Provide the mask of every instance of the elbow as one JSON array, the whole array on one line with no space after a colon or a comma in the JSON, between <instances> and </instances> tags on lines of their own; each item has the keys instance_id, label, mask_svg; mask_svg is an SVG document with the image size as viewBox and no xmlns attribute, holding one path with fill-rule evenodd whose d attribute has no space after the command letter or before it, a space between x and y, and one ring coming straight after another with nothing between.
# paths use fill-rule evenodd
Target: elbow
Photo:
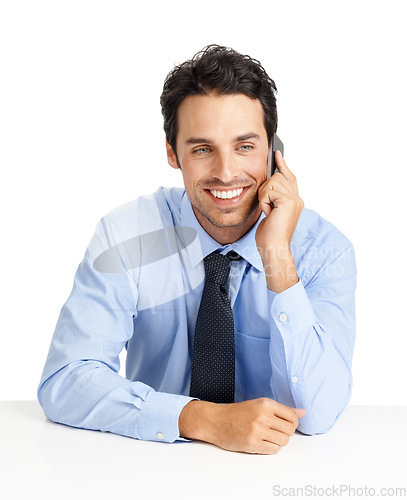
<instances>
[{"instance_id":1,"label":"elbow","mask_svg":"<svg viewBox=\"0 0 407 500\"><path fill-rule=\"evenodd\" d=\"M67 365L56 372L43 377L39 385L37 392L37 399L46 417L53 422L76 426L75 417L75 410L76 406L73 388L79 380L79 371L84 362L80 361Z\"/></svg>"},{"instance_id":2,"label":"elbow","mask_svg":"<svg viewBox=\"0 0 407 500\"><path fill-rule=\"evenodd\" d=\"M331 390L321 390L314 399L302 407L307 410L305 415L300 419L297 429L301 434L310 435L323 434L329 431L336 423L347 406L351 397L352 387L352 375L340 388L335 391Z\"/></svg>"},{"instance_id":3,"label":"elbow","mask_svg":"<svg viewBox=\"0 0 407 500\"><path fill-rule=\"evenodd\" d=\"M50 420L54 422L63 422L63 420L60 409L61 409L60 399L57 395L55 388L52 377L47 380L41 382L38 388L37 393L37 398L40 405L46 417Z\"/></svg>"},{"instance_id":4,"label":"elbow","mask_svg":"<svg viewBox=\"0 0 407 500\"><path fill-rule=\"evenodd\" d=\"M302 434L312 436L319 434L323 434L327 432L332 428L336 421L336 418L333 422L319 421L316 420L312 417L307 420L304 416L300 422L296 430Z\"/></svg>"},{"instance_id":5,"label":"elbow","mask_svg":"<svg viewBox=\"0 0 407 500\"><path fill-rule=\"evenodd\" d=\"M342 408L333 412L326 409L326 408L318 410L308 410L305 416L300 419L297 429L300 433L311 436L319 434L323 434L329 431L335 424L346 407L346 403Z\"/></svg>"}]
</instances>

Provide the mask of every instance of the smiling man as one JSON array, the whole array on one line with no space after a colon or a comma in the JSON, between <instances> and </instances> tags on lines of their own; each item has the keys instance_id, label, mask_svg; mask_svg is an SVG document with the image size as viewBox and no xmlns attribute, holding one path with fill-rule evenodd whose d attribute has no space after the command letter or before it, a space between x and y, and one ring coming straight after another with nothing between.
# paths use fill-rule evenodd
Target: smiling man
<instances>
[{"instance_id":1,"label":"smiling man","mask_svg":"<svg viewBox=\"0 0 407 500\"><path fill-rule=\"evenodd\" d=\"M353 247L347 238L326 220L304 206L298 192L296 179L279 152L274 155L278 170L267 180L267 158L271 137L277 127L275 86L259 62L225 47L211 45L168 74L161 97L168 163L182 173L185 189L162 188L110 212L99 223L76 275L73 290L61 312L38 391L39 401L49 419L82 428L104 430L140 439L170 442L197 438L228 450L272 454L288 443L296 429L307 435L329 431L349 401L352 384L351 366L355 334L355 304L356 270ZM126 378L119 377L119 352L127 347Z\"/></svg>"},{"instance_id":2,"label":"smiling man","mask_svg":"<svg viewBox=\"0 0 407 500\"><path fill-rule=\"evenodd\" d=\"M264 113L259 101L251 99L243 94L218 96L211 94L185 97L178 110L177 157L167 141L167 152L170 165L176 168L182 167L183 178L186 192L198 220L202 227L218 241L222 243L229 243L238 239L250 229L260 216L258 189L266 179L265 161L268 151L268 139L264 124Z\"/></svg>"}]
</instances>

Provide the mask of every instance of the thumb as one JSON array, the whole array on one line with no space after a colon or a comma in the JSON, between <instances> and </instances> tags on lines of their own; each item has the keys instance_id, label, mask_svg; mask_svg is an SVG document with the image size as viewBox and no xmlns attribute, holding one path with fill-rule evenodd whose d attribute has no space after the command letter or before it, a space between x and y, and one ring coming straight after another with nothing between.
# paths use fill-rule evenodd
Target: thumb
<instances>
[{"instance_id":1,"label":"thumb","mask_svg":"<svg viewBox=\"0 0 407 500\"><path fill-rule=\"evenodd\" d=\"M298 418L302 418L306 414L306 410L305 409L301 409L293 408L293 409L297 414Z\"/></svg>"}]
</instances>

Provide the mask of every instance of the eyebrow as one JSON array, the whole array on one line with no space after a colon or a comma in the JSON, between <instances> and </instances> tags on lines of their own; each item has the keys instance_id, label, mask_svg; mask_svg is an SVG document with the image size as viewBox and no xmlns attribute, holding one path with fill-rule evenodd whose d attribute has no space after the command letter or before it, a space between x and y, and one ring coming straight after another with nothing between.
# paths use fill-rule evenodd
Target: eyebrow
<instances>
[{"instance_id":1,"label":"eyebrow","mask_svg":"<svg viewBox=\"0 0 407 500\"><path fill-rule=\"evenodd\" d=\"M214 142L212 139L196 137L191 137L185 141L185 144L201 144L199 143L211 144ZM245 141L251 139L259 139L259 135L255 133L251 132L249 132L245 134L237 137L232 141L234 142L238 142Z\"/></svg>"},{"instance_id":2,"label":"eyebrow","mask_svg":"<svg viewBox=\"0 0 407 500\"><path fill-rule=\"evenodd\" d=\"M245 141L251 139L258 139L260 138L258 134L251 132L248 132L250 133L238 137L233 141L238 142Z\"/></svg>"}]
</instances>

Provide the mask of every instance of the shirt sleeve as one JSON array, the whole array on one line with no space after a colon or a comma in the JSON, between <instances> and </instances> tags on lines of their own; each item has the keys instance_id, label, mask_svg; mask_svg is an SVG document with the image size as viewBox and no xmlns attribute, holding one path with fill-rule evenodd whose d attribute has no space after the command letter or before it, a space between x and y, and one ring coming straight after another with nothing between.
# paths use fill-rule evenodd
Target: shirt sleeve
<instances>
[{"instance_id":1,"label":"shirt sleeve","mask_svg":"<svg viewBox=\"0 0 407 500\"><path fill-rule=\"evenodd\" d=\"M133 320L137 313L137 289L119 254L113 255L116 262L104 263L109 272L103 272L94 268L95 257L102 254L111 244L102 219L99 223L85 255L76 272L72 291L59 316L38 390L38 399L46 416L53 421L80 428L106 431L144 440L172 442L179 439L178 418L182 409L192 398L179 395L158 392L144 383L125 379L118 374L120 366L119 354L133 334Z\"/></svg>"},{"instance_id":2,"label":"shirt sleeve","mask_svg":"<svg viewBox=\"0 0 407 500\"><path fill-rule=\"evenodd\" d=\"M352 384L351 366L355 339L355 306L356 268L354 250L352 245L336 257L320 266L305 287L301 278L297 283L281 293L275 293L268 290L270 313L273 324L277 327L271 329L270 355L272 367L272 390L279 402L288 406L307 409L306 415L300 419L298 430L309 435L325 432L331 428L348 403L351 394Z\"/></svg>"}]
</instances>

